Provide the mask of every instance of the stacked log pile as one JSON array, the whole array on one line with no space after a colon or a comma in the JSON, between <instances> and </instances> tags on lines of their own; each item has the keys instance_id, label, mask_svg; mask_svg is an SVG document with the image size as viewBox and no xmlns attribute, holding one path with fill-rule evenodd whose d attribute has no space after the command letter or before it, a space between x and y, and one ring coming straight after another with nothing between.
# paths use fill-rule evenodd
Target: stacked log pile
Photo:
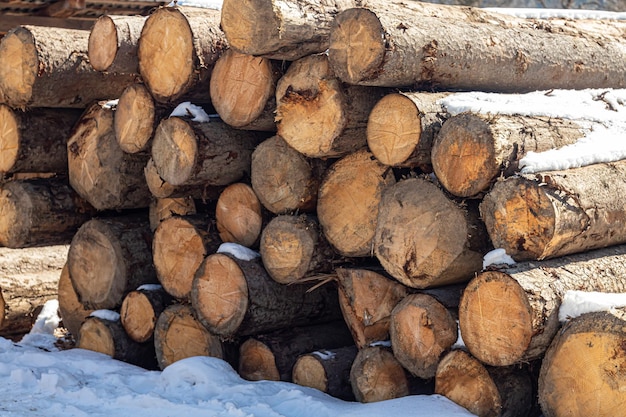
<instances>
[{"instance_id":1,"label":"stacked log pile","mask_svg":"<svg viewBox=\"0 0 626 417\"><path fill-rule=\"evenodd\" d=\"M0 40L0 86L0 245L17 247L72 241L58 288L62 318L79 345L144 367L161 369L185 357L201 355L227 359L244 378L293 381L347 400L377 401L415 393L441 393L481 416L528 415L538 411L537 396L545 415L567 415L559 393L566 390L559 376L593 331L611 353L578 374L616 366L607 376L607 405L618 404L615 386L624 387L624 319L605 317L596 330L593 319L559 330L556 313L566 290L625 292L626 232L614 225L625 221L626 170L623 161L533 175L516 175L525 152L552 149L576 142L583 134L576 121L467 113L452 117L439 100L459 90L519 93L552 88L626 88L625 23L605 21L606 32L586 30L582 23L520 19L472 8L415 3L368 1L314 3L303 0L256 0L247 8L235 0L225 0L222 11L174 6L158 8L147 18L102 16L90 32L33 27L18 27ZM483 268L483 257L493 248L504 248L519 264ZM57 66L55 56L65 54L77 60ZM182 115L171 110L189 100L202 107L185 106ZM575 395L588 398L589 385L579 384ZM61 47L54 39L72 38L76 44Z\"/></svg>"}]
</instances>

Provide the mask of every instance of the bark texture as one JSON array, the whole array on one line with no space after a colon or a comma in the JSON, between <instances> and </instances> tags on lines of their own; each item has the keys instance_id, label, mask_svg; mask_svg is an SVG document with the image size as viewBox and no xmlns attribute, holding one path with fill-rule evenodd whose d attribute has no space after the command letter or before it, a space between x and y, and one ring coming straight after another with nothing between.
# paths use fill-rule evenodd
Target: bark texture
<instances>
[{"instance_id":1,"label":"bark texture","mask_svg":"<svg viewBox=\"0 0 626 417\"><path fill-rule=\"evenodd\" d=\"M153 233L161 222L175 216L184 216L196 214L196 206L194 200L189 197L184 198L167 198L153 199L150 205L149 210L150 227Z\"/></svg>"}]
</instances>

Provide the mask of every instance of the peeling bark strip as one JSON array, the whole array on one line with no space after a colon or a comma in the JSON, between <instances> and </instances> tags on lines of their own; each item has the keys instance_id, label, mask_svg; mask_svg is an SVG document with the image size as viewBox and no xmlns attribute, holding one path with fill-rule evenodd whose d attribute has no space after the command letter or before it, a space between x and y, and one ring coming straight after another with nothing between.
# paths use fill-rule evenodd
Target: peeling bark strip
<instances>
[{"instance_id":1,"label":"peeling bark strip","mask_svg":"<svg viewBox=\"0 0 626 417\"><path fill-rule=\"evenodd\" d=\"M588 88L623 88L626 84L626 53L620 36L610 36L594 31L585 32L583 24L575 30L564 28L552 32L553 26L541 21L519 19L478 9L446 6L425 6L419 2L401 3L369 3L366 8L344 10L337 15L331 26L329 57L332 67L339 78L351 84L394 87L411 86L506 92L521 92L555 88L583 89Z\"/></svg>"},{"instance_id":2,"label":"peeling bark strip","mask_svg":"<svg viewBox=\"0 0 626 417\"><path fill-rule=\"evenodd\" d=\"M102 15L95 22L89 34L88 49L89 60L94 70L126 74L139 74L137 50L141 31L146 20L147 16Z\"/></svg>"}]
</instances>

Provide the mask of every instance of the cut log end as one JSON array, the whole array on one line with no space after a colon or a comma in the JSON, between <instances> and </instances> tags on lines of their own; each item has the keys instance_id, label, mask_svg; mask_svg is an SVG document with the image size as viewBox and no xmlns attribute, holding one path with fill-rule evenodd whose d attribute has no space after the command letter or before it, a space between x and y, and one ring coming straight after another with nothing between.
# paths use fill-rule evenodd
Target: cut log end
<instances>
[{"instance_id":1,"label":"cut log end","mask_svg":"<svg viewBox=\"0 0 626 417\"><path fill-rule=\"evenodd\" d=\"M117 53L118 38L115 24L109 16L103 15L98 18L91 29L88 45L88 52L89 60L93 68L98 71L106 71L112 64Z\"/></svg>"},{"instance_id":2,"label":"cut log end","mask_svg":"<svg viewBox=\"0 0 626 417\"><path fill-rule=\"evenodd\" d=\"M266 380L275 381L280 381L280 374L276 365L274 354L264 343L253 338L245 341L240 348L240 358L238 370L239 374L245 379L252 381Z\"/></svg>"},{"instance_id":3,"label":"cut log end","mask_svg":"<svg viewBox=\"0 0 626 417\"><path fill-rule=\"evenodd\" d=\"M10 107L3 104L0 107L0 173L5 173L10 171L15 165L18 156L20 136L18 121Z\"/></svg>"},{"instance_id":4,"label":"cut log end","mask_svg":"<svg viewBox=\"0 0 626 417\"><path fill-rule=\"evenodd\" d=\"M244 183L234 183L225 188L219 196L216 206L216 224L220 237L223 242L232 242L240 244L247 247L252 247L256 245L260 236L263 222L261 204L252 187Z\"/></svg>"},{"instance_id":5,"label":"cut log end","mask_svg":"<svg viewBox=\"0 0 626 417\"><path fill-rule=\"evenodd\" d=\"M221 25L228 40L230 47L241 53L253 55L261 55L268 52L273 52L271 47L266 50L259 50L255 45L272 45L276 43L276 39L280 39L280 23L273 9L272 3L261 1L254 1L243 3L235 1L225 1L222 6L221 15Z\"/></svg>"},{"instance_id":6,"label":"cut log end","mask_svg":"<svg viewBox=\"0 0 626 417\"><path fill-rule=\"evenodd\" d=\"M33 36L27 28L19 26L12 30L4 37L0 43L0 60L4 63L0 68L0 90L4 97L4 101L11 104L12 107L24 107L30 102L39 66L39 60L37 56L35 44Z\"/></svg>"},{"instance_id":7,"label":"cut log end","mask_svg":"<svg viewBox=\"0 0 626 417\"><path fill-rule=\"evenodd\" d=\"M152 148L152 157L159 176L168 183L175 186L184 184L187 179L191 176L196 162L198 150L195 133L189 124L183 120L177 117L171 117L160 122L154 136Z\"/></svg>"},{"instance_id":8,"label":"cut log end","mask_svg":"<svg viewBox=\"0 0 626 417\"><path fill-rule=\"evenodd\" d=\"M155 121L155 104L153 99L146 87L140 84L133 84L125 89L119 99L116 111L114 117L114 126L115 136L122 150L128 153L136 153L145 150L153 134Z\"/></svg>"},{"instance_id":9,"label":"cut log end","mask_svg":"<svg viewBox=\"0 0 626 417\"><path fill-rule=\"evenodd\" d=\"M12 248L16 248L21 246L28 241L31 225L31 218L33 205L27 193L21 189L18 182L9 182L0 187L0 245Z\"/></svg>"},{"instance_id":10,"label":"cut log end","mask_svg":"<svg viewBox=\"0 0 626 417\"><path fill-rule=\"evenodd\" d=\"M84 322L80 329L78 348L94 351L113 357L116 351L114 335L111 332L109 328L102 320L96 318L92 318Z\"/></svg>"},{"instance_id":11,"label":"cut log end","mask_svg":"<svg viewBox=\"0 0 626 417\"><path fill-rule=\"evenodd\" d=\"M144 293L137 291L132 291L125 297L120 310L121 323L130 338L137 342L146 342L152 337L157 320L157 316L151 303Z\"/></svg>"},{"instance_id":12,"label":"cut log end","mask_svg":"<svg viewBox=\"0 0 626 417\"><path fill-rule=\"evenodd\" d=\"M388 349L381 347L368 347L360 350L355 359L350 374L350 379L355 397L358 401L366 403L387 400L402 397L409 394L409 384L404 369Z\"/></svg>"},{"instance_id":13,"label":"cut log end","mask_svg":"<svg viewBox=\"0 0 626 417\"><path fill-rule=\"evenodd\" d=\"M327 372L321 362L312 355L310 354L301 356L296 362L294 366L293 377L293 382L299 385L317 389L323 392L327 392L328 386Z\"/></svg>"}]
</instances>

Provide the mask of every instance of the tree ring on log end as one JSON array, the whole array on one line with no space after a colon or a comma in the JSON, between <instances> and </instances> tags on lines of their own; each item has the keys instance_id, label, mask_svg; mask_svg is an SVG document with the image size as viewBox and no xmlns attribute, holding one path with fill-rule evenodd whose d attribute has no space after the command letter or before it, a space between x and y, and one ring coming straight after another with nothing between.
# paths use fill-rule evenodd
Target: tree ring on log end
<instances>
[{"instance_id":1,"label":"tree ring on log end","mask_svg":"<svg viewBox=\"0 0 626 417\"><path fill-rule=\"evenodd\" d=\"M246 2L230 1L223 2L221 13L221 26L225 34L231 48L242 53L253 55L261 55L265 53L274 52L275 45L277 45L281 39L280 32L280 23L274 10L274 2L270 2L263 0L255 0ZM256 49L255 45L268 45L265 51ZM259 22L264 23L259 26Z\"/></svg>"},{"instance_id":2,"label":"tree ring on log end","mask_svg":"<svg viewBox=\"0 0 626 417\"><path fill-rule=\"evenodd\" d=\"M265 380L276 381L280 381L280 375L278 370L273 352L263 343L253 338L245 341L240 348L241 355L238 370L239 374L245 379L253 381Z\"/></svg>"},{"instance_id":3,"label":"tree ring on log end","mask_svg":"<svg viewBox=\"0 0 626 417\"><path fill-rule=\"evenodd\" d=\"M159 123L154 136L152 148L152 157L158 173L161 178L170 184L175 186L184 184L191 176L196 164L198 152L196 137L192 127L188 123L182 119L177 117L171 117L164 120Z\"/></svg>"},{"instance_id":4,"label":"tree ring on log end","mask_svg":"<svg viewBox=\"0 0 626 417\"><path fill-rule=\"evenodd\" d=\"M118 48L118 36L116 27L111 17L105 15L99 17L94 24L91 30L88 43L88 51L89 61L92 67L97 71L106 71L112 64L116 56Z\"/></svg>"},{"instance_id":5,"label":"tree ring on log end","mask_svg":"<svg viewBox=\"0 0 626 417\"><path fill-rule=\"evenodd\" d=\"M135 341L141 343L148 341L152 337L157 318L153 307L146 295L139 291L132 291L125 297L120 310L120 314L121 322L128 335Z\"/></svg>"},{"instance_id":6,"label":"tree ring on log end","mask_svg":"<svg viewBox=\"0 0 626 417\"><path fill-rule=\"evenodd\" d=\"M39 60L36 51L35 40L28 28L18 27L9 32L0 43L0 60L3 64L0 67L0 91L3 96L3 101L10 103L15 107L25 106L29 103L39 68Z\"/></svg>"},{"instance_id":7,"label":"tree ring on log end","mask_svg":"<svg viewBox=\"0 0 626 417\"><path fill-rule=\"evenodd\" d=\"M110 330L100 319L94 318L90 318L85 321L80 330L78 348L89 350L105 354L113 358L115 354L115 342Z\"/></svg>"},{"instance_id":8,"label":"tree ring on log end","mask_svg":"<svg viewBox=\"0 0 626 417\"><path fill-rule=\"evenodd\" d=\"M154 129L155 117L155 105L151 95L143 85L137 84L133 84L125 89L119 99L116 111L114 115L114 126L115 136L122 150L128 153L136 153L142 151L152 137Z\"/></svg>"},{"instance_id":9,"label":"tree ring on log end","mask_svg":"<svg viewBox=\"0 0 626 417\"><path fill-rule=\"evenodd\" d=\"M16 248L21 246L29 240L33 204L28 193L23 188L19 182L12 181L4 184L0 187L0 245L12 248Z\"/></svg>"},{"instance_id":10,"label":"tree ring on log end","mask_svg":"<svg viewBox=\"0 0 626 417\"><path fill-rule=\"evenodd\" d=\"M0 106L0 173L5 173L10 171L15 165L17 161L20 145L21 135L19 129L18 122L13 112L10 107L2 103Z\"/></svg>"}]
</instances>

